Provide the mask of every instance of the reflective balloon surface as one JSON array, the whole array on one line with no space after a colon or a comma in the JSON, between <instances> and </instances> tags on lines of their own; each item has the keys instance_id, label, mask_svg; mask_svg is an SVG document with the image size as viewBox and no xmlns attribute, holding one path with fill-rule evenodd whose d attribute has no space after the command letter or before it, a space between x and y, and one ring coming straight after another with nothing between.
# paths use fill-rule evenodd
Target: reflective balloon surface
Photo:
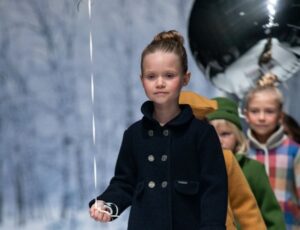
<instances>
[{"instance_id":1,"label":"reflective balloon surface","mask_svg":"<svg viewBox=\"0 0 300 230\"><path fill-rule=\"evenodd\" d=\"M192 9L189 22L189 41L192 52L200 68L213 84L223 91L236 95L238 98L242 98L249 88L255 85L256 81L263 75L270 72L276 75L280 81L284 81L294 76L300 70L300 3L290 0L212 0L208 1L200 0L196 0Z\"/></svg>"}]
</instances>

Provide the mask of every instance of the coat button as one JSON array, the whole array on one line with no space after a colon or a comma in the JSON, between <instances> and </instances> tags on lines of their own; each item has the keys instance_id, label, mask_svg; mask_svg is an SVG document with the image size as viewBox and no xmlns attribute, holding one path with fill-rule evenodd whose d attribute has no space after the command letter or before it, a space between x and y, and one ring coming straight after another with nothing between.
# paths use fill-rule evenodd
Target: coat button
<instances>
[{"instance_id":1,"label":"coat button","mask_svg":"<svg viewBox=\"0 0 300 230\"><path fill-rule=\"evenodd\" d=\"M153 155L149 155L148 157L148 161L151 162L153 162L155 159Z\"/></svg>"},{"instance_id":2,"label":"coat button","mask_svg":"<svg viewBox=\"0 0 300 230\"><path fill-rule=\"evenodd\" d=\"M166 156L165 154L161 156L161 161L165 162L166 160L167 162L167 157L168 159L167 154Z\"/></svg>"},{"instance_id":3,"label":"coat button","mask_svg":"<svg viewBox=\"0 0 300 230\"><path fill-rule=\"evenodd\" d=\"M168 183L167 181L163 181L161 184L162 188L166 188Z\"/></svg>"},{"instance_id":4,"label":"coat button","mask_svg":"<svg viewBox=\"0 0 300 230\"><path fill-rule=\"evenodd\" d=\"M168 131L167 129L163 131L163 135L166 136L170 135L169 134L169 129Z\"/></svg>"},{"instance_id":5,"label":"coat button","mask_svg":"<svg viewBox=\"0 0 300 230\"><path fill-rule=\"evenodd\" d=\"M155 186L155 182L154 181L150 181L148 184L149 189L150 188L154 188Z\"/></svg>"},{"instance_id":6,"label":"coat button","mask_svg":"<svg viewBox=\"0 0 300 230\"><path fill-rule=\"evenodd\" d=\"M153 130L148 130L148 135L152 137L154 134Z\"/></svg>"}]
</instances>

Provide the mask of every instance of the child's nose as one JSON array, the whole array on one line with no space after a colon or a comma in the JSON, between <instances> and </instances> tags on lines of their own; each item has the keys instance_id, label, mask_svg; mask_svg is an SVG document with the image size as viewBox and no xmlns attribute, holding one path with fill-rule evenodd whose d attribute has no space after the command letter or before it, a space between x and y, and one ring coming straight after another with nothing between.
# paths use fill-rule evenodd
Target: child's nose
<instances>
[{"instance_id":1,"label":"child's nose","mask_svg":"<svg viewBox=\"0 0 300 230\"><path fill-rule=\"evenodd\" d=\"M165 85L165 83L163 77L159 76L157 79L157 87L164 87Z\"/></svg>"},{"instance_id":2,"label":"child's nose","mask_svg":"<svg viewBox=\"0 0 300 230\"><path fill-rule=\"evenodd\" d=\"M260 120L264 120L265 118L265 113L264 112L260 112L259 114L259 118Z\"/></svg>"}]
</instances>

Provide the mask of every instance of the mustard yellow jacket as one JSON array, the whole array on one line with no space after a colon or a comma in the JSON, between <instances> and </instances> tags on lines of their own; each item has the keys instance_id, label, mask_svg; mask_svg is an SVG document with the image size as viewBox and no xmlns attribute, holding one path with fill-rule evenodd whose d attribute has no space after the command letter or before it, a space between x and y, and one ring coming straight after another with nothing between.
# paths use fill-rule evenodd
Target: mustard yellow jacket
<instances>
[{"instance_id":1,"label":"mustard yellow jacket","mask_svg":"<svg viewBox=\"0 0 300 230\"><path fill-rule=\"evenodd\" d=\"M227 173L228 179L228 207L226 223L226 230L233 230L237 229L237 222L242 230L254 230L252 229L261 230L265 230L267 229L260 211L255 198L243 173L239 165L232 152L228 150L223 150Z\"/></svg>"}]
</instances>

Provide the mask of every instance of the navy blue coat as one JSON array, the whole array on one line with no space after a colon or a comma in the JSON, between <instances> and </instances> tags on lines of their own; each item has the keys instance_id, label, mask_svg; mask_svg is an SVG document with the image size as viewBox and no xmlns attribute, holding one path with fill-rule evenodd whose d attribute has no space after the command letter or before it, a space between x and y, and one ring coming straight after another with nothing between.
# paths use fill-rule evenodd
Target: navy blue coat
<instances>
[{"instance_id":1,"label":"navy blue coat","mask_svg":"<svg viewBox=\"0 0 300 230\"><path fill-rule=\"evenodd\" d=\"M143 119L130 126L124 133L123 139L115 169L115 174L106 190L97 198L109 202L115 203L121 212L131 205L128 226L128 230L176 230L225 229L225 223L227 207L227 178L224 160L218 137L213 127L207 123L196 119L188 105L182 105L180 114L162 127L157 121L152 118L153 108L152 102L148 101L143 104L142 109L144 115ZM91 200L90 205L95 202Z\"/></svg>"}]
</instances>

